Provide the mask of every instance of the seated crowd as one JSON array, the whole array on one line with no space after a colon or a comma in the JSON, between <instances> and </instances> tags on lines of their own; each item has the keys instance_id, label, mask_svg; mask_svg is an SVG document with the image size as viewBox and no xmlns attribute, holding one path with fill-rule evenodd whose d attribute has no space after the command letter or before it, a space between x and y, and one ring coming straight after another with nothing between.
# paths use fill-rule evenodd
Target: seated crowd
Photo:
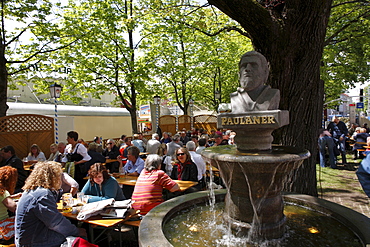
<instances>
[{"instance_id":1,"label":"seated crowd","mask_svg":"<svg viewBox=\"0 0 370 247\"><path fill-rule=\"evenodd\" d=\"M204 175L206 171L206 165L200 153L207 147L212 146L224 145L233 143L233 133L227 132L223 134L215 130L209 135L203 130L194 129L190 131L184 130L174 135L164 132L161 139L158 133L153 134L151 140L146 140L142 134L135 134L133 140L123 134L118 144L112 139L107 140L105 149L99 137L95 137L93 142L87 144L80 139L77 132L71 131L67 133L67 143L50 144L50 155L48 159L37 144L33 144L27 157L21 160L17 157L13 146L6 146L0 149L0 215L0 243L10 241L15 242L17 246L59 246L66 241L67 236L78 236L86 238L86 231L75 226L57 210L57 204L61 197L62 193L71 193L74 197L79 190L85 195L89 196L88 203L113 198L117 201L133 198L132 208L139 210L141 215L146 215L150 210L164 201L163 195L164 189L173 196L182 194L176 180L191 181L198 182L195 186L189 188L182 193L191 193L205 188ZM125 186L120 185L110 173L118 173L138 177L135 185L129 193L125 193ZM24 164L30 164L30 171L24 169ZM6 227L11 231L3 231Z\"/></svg>"}]
</instances>

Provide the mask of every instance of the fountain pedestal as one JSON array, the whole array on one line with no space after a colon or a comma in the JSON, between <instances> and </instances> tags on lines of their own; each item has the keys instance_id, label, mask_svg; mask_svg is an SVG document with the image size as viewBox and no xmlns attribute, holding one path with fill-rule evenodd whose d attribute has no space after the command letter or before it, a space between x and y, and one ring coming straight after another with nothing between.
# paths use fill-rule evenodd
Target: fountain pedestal
<instances>
[{"instance_id":1,"label":"fountain pedestal","mask_svg":"<svg viewBox=\"0 0 370 247\"><path fill-rule=\"evenodd\" d=\"M224 182L227 189L227 194L225 198L225 211L223 216L226 222L230 223L233 229L237 230L238 234L244 236L249 236L251 241L280 238L284 233L285 217L283 213L284 207L281 192L284 180L288 173L300 166L304 159L308 158L310 154L307 150L300 151L292 147L272 146L272 149L268 151L255 151L257 152L240 151L231 146L224 146L206 149L202 154L209 161L220 170L220 175Z\"/></svg>"},{"instance_id":2,"label":"fountain pedestal","mask_svg":"<svg viewBox=\"0 0 370 247\"><path fill-rule=\"evenodd\" d=\"M225 198L226 208L223 217L240 235L249 236L251 241L257 240L274 239L282 237L284 233L285 217L283 213L284 207L281 192L286 175L301 165L304 159L308 158L311 154L306 150L297 150L290 147L272 146L272 131L290 123L288 111L278 110L265 110L263 111L253 111L241 113L222 113L218 115L218 127L235 130L236 134L235 139L236 147L226 146L207 148L201 154L220 170L220 174L228 191Z\"/></svg>"}]
</instances>

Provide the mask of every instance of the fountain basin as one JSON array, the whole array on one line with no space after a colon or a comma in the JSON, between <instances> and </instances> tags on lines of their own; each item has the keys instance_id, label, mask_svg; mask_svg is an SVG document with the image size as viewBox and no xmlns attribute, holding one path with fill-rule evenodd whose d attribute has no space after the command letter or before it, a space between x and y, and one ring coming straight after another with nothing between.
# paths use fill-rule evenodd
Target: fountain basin
<instances>
[{"instance_id":1,"label":"fountain basin","mask_svg":"<svg viewBox=\"0 0 370 247\"><path fill-rule=\"evenodd\" d=\"M192 208L196 205L205 205L209 199L208 191L203 191L174 198L163 203L151 210L143 219L139 228L139 245L144 247L153 246L172 246L163 231L163 226L179 212L183 210ZM298 204L323 213L332 217L352 231L356 234L364 246L370 243L370 236L368 232L370 228L370 219L367 217L353 210L326 200L306 195L298 194L287 194L283 196L284 201ZM216 201L224 201L226 190L216 190L215 193ZM342 236L336 236L339 238Z\"/></svg>"},{"instance_id":2,"label":"fountain basin","mask_svg":"<svg viewBox=\"0 0 370 247\"><path fill-rule=\"evenodd\" d=\"M238 235L244 237L252 234L254 239L262 240L271 239L277 239L282 237L284 233L286 218L283 212L284 208L283 200L281 193L285 179L290 172L298 168L310 155L309 151L292 147L273 145L271 150L245 151L240 151L236 146L223 146L207 148L202 152L202 156L220 170L220 176L223 180L228 192L225 199L225 210L223 215L224 221L230 223L233 229L239 229ZM249 231L253 228L253 232Z\"/></svg>"}]
</instances>

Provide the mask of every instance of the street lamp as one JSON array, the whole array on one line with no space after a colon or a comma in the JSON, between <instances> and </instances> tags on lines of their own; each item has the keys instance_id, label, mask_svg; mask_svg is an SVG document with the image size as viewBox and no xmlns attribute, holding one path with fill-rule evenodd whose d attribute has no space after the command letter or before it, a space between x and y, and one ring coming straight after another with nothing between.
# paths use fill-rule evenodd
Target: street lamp
<instances>
[{"instance_id":1,"label":"street lamp","mask_svg":"<svg viewBox=\"0 0 370 247\"><path fill-rule=\"evenodd\" d=\"M191 129L192 129L194 124L193 119L194 115L193 117L194 114L193 113L194 100L193 99L189 99L190 112L191 124Z\"/></svg>"},{"instance_id":2,"label":"street lamp","mask_svg":"<svg viewBox=\"0 0 370 247\"><path fill-rule=\"evenodd\" d=\"M156 126L155 124L156 130L157 130L159 126L159 107L161 100L160 96L157 95L153 97L155 108L156 122Z\"/></svg>"},{"instance_id":3,"label":"street lamp","mask_svg":"<svg viewBox=\"0 0 370 247\"><path fill-rule=\"evenodd\" d=\"M214 93L215 94L215 98L220 104L221 102L221 94L218 90L217 88Z\"/></svg>"},{"instance_id":4,"label":"street lamp","mask_svg":"<svg viewBox=\"0 0 370 247\"><path fill-rule=\"evenodd\" d=\"M57 98L60 98L62 89L62 86L58 84L55 83L49 86L49 87L51 98L54 98L55 110L54 122L55 124L55 143L58 144L58 122L57 105Z\"/></svg>"}]
</instances>

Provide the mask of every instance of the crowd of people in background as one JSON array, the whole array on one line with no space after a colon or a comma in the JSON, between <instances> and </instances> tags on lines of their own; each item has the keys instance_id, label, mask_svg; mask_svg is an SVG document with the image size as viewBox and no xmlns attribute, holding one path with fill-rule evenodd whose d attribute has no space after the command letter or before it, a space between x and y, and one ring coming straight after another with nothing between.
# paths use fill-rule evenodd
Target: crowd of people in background
<instances>
[{"instance_id":1,"label":"crowd of people in background","mask_svg":"<svg viewBox=\"0 0 370 247\"><path fill-rule=\"evenodd\" d=\"M195 186L188 189L183 193L191 193L205 188L206 163L200 154L205 149L212 146L227 145L232 145L235 133L228 130L211 130L208 134L206 130L194 128L190 130L184 129L174 134L166 132L162 134L154 133L151 139L147 140L142 133L137 133L130 137L123 134L119 140L109 139L104 142L101 137L95 136L90 143L86 142L74 131L68 132L66 142L50 143L50 154L48 159L37 143L30 147L28 155L22 160L16 156L16 150L11 146L5 146L0 149L0 214L0 230L6 227L13 230L0 235L0 242L7 241L15 236L14 242L21 246L25 244L37 245L46 243L57 246L64 242L67 236L79 236L86 237L86 232L76 227L63 217L57 209L56 204L63 193L70 193L74 197L80 191L89 197L88 202L93 202L111 198L118 200L123 200L131 197L135 199L134 208L140 210L143 216L151 209L163 201L162 194L163 189L167 189L172 196L180 195L179 187L175 181L180 180L198 182ZM128 194L117 182L112 173L120 173L138 177L137 184ZM30 171L24 169L24 163L29 166ZM14 198L20 198L17 205Z\"/></svg>"},{"instance_id":2,"label":"crowd of people in background","mask_svg":"<svg viewBox=\"0 0 370 247\"><path fill-rule=\"evenodd\" d=\"M352 164L348 164L346 154L347 150L352 151L354 160L360 159L362 160L356 172L356 174L363 189L367 196L370 198L370 130L366 122L361 126L355 123L347 125L336 116L334 116L326 129L320 129L319 132L318 144L320 163L320 167L329 167L337 170L337 156L341 155L341 162L344 167L350 170L356 170Z\"/></svg>"}]
</instances>

